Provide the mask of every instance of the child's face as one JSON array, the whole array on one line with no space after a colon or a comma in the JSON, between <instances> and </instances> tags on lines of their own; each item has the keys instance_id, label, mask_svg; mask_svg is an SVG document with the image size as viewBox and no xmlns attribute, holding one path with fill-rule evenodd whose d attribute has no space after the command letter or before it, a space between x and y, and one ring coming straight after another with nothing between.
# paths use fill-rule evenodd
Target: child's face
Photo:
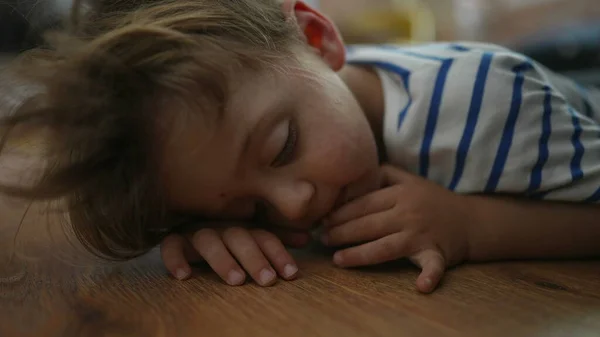
<instances>
[{"instance_id":1,"label":"child's face","mask_svg":"<svg viewBox=\"0 0 600 337\"><path fill-rule=\"evenodd\" d=\"M300 56L300 65L290 72L266 71L240 74L235 78L233 90L226 108L219 118L200 117L174 123L169 140L162 149L163 177L171 207L178 211L193 213L219 219L249 219L264 210L269 221L279 225L301 229L310 228L337 206L351 199L377 189L379 180L377 148L371 128L360 106L346 85L335 72L341 63L329 50L314 53L306 52ZM328 45L322 48L342 48L335 51L343 61L343 46L340 41L337 46Z\"/></svg>"},{"instance_id":2,"label":"child's face","mask_svg":"<svg viewBox=\"0 0 600 337\"><path fill-rule=\"evenodd\" d=\"M176 128L163 150L164 174L171 206L181 211L198 213L211 217L229 219L246 219L254 216L258 204L268 204L267 211L270 220L298 228L309 227L341 203L370 191L378 186L378 158L373 133L360 106L341 79L323 64L312 76L300 70L289 73L276 72L240 75L237 89L220 119L191 118L182 123L175 123Z\"/></svg>"}]
</instances>

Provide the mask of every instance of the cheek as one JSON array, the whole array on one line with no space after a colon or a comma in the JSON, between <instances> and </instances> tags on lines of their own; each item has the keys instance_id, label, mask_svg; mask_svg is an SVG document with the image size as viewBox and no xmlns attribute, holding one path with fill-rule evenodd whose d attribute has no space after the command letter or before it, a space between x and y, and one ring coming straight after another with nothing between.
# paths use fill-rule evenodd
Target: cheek
<instances>
[{"instance_id":1,"label":"cheek","mask_svg":"<svg viewBox=\"0 0 600 337\"><path fill-rule=\"evenodd\" d=\"M360 178L377 167L377 152L374 139L367 123L363 123L359 120L355 121L330 121L322 119L319 124L314 126L311 132L312 136L307 147L307 159L319 174L330 183L344 185Z\"/></svg>"}]
</instances>

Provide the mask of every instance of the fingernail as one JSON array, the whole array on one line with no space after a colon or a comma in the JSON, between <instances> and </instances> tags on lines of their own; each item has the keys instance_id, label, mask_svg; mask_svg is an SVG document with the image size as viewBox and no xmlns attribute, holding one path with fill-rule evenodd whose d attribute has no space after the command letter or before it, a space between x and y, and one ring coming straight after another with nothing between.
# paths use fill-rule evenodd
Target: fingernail
<instances>
[{"instance_id":1,"label":"fingernail","mask_svg":"<svg viewBox=\"0 0 600 337\"><path fill-rule=\"evenodd\" d=\"M266 285L270 283L274 280L275 276L274 272L268 269L263 269L260 273L259 277L259 281L261 285Z\"/></svg>"},{"instance_id":2,"label":"fingernail","mask_svg":"<svg viewBox=\"0 0 600 337\"><path fill-rule=\"evenodd\" d=\"M189 273L185 270L183 269L177 269L175 275L175 277L179 280L183 280L188 277Z\"/></svg>"},{"instance_id":3,"label":"fingernail","mask_svg":"<svg viewBox=\"0 0 600 337\"><path fill-rule=\"evenodd\" d=\"M298 272L298 268L295 265L289 264L284 267L284 277L288 278L292 277Z\"/></svg>"},{"instance_id":4,"label":"fingernail","mask_svg":"<svg viewBox=\"0 0 600 337\"><path fill-rule=\"evenodd\" d=\"M333 259L334 263L337 265L341 265L343 262L343 258L341 254L337 253L335 253Z\"/></svg>"},{"instance_id":5,"label":"fingernail","mask_svg":"<svg viewBox=\"0 0 600 337\"><path fill-rule=\"evenodd\" d=\"M424 281L424 282L427 287L431 287L433 283L431 279L430 278L426 278Z\"/></svg>"},{"instance_id":6,"label":"fingernail","mask_svg":"<svg viewBox=\"0 0 600 337\"><path fill-rule=\"evenodd\" d=\"M228 277L228 283L231 285L240 285L244 282L244 278L245 278L243 274L235 270L233 270L229 272Z\"/></svg>"}]
</instances>

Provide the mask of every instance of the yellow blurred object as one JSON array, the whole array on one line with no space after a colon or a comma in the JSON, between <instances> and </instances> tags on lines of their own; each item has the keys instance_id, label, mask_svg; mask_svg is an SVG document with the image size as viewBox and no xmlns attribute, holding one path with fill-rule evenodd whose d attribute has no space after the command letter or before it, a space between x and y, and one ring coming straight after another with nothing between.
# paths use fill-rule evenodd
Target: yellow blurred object
<instances>
[{"instance_id":1,"label":"yellow blurred object","mask_svg":"<svg viewBox=\"0 0 600 337\"><path fill-rule=\"evenodd\" d=\"M350 20L346 24L342 24L342 32L349 43L407 43L430 42L436 40L436 35L435 18L430 8L424 3L418 0L390 0L391 9L387 10L383 9L372 10L366 9L359 15Z\"/></svg>"}]
</instances>

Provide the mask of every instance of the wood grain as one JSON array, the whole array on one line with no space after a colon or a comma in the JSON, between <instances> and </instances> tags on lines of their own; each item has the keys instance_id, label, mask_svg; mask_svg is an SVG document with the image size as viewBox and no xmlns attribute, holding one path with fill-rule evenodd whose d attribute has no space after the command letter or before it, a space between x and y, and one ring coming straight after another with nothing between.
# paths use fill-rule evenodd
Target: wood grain
<instances>
[{"instance_id":1,"label":"wood grain","mask_svg":"<svg viewBox=\"0 0 600 337\"><path fill-rule=\"evenodd\" d=\"M329 254L315 247L308 250L295 252L302 271L301 277L293 282L280 282L272 288L261 288L253 284L237 287L226 286L207 268L200 266L192 280L180 282L168 276L156 252L134 261L119 265L89 263L85 266L75 266L73 261L63 262L58 253L64 247L49 244L43 226L36 227L26 220L23 233L35 242L36 249L26 248L28 258L7 259L11 249L4 249L0 267L0 337L129 336L314 336L561 336L600 336L600 261L508 263L463 266L449 272L442 287L432 295L419 295L413 285L418 271L408 265L400 263L362 270L342 270L331 266ZM7 224L19 222L19 213L13 203L3 205L2 248L13 247L14 233Z\"/></svg>"}]
</instances>

